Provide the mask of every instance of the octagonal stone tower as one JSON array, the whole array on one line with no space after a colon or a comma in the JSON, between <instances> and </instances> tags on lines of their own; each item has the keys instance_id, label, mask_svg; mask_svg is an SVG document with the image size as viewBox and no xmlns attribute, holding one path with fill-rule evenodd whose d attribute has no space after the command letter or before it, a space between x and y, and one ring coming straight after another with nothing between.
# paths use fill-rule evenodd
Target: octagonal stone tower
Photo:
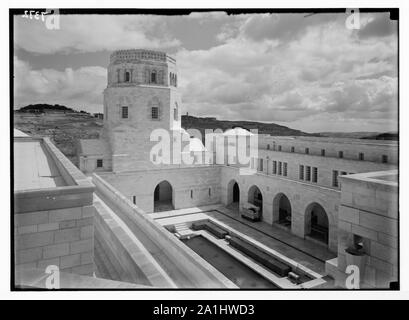
<instances>
[{"instance_id":1,"label":"octagonal stone tower","mask_svg":"<svg viewBox=\"0 0 409 320\"><path fill-rule=\"evenodd\" d=\"M181 124L180 96L177 89L177 72L175 59L163 52L140 49L132 49L130 50L119 50L112 53L110 59L110 63L108 67L108 82L107 87L104 91L104 126L102 138L109 143L112 154L112 168L114 172L138 170L157 168L150 160L149 156L151 148L158 142L150 142L150 135L154 129L164 129L169 131L180 130Z\"/></svg>"}]
</instances>

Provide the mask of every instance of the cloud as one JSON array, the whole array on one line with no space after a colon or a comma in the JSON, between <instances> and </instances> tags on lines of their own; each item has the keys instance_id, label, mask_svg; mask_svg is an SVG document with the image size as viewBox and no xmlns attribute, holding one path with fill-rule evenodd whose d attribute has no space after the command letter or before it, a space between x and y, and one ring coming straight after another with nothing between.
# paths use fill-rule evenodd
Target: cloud
<instances>
[{"instance_id":1,"label":"cloud","mask_svg":"<svg viewBox=\"0 0 409 320\"><path fill-rule=\"evenodd\" d=\"M361 123L361 130L389 128L397 123L397 39L396 28L387 32L381 27L386 15L361 13L362 30L350 30L345 27L346 14L319 14L307 17L303 14L257 15L240 15L228 16L222 12L218 13L194 14L183 18L193 23L198 23L205 33L208 29L203 27L203 20L208 24L215 21L222 26L213 36L219 40L209 48L198 50L187 50L176 34L168 30L182 30L169 28L169 24L176 19L150 16L86 16L80 18L73 16L61 16L61 33L46 30L40 23L16 22L16 46L35 53L71 52L146 47L162 49L173 46L178 65L178 76L184 111L198 116L215 116L222 119L251 120L280 123L292 127L311 131L344 130L356 130ZM19 104L39 102L65 103L69 106L82 106L97 109L102 105L102 91L106 85L106 69L98 67L88 67L58 71L50 69L33 70L26 62L16 60L16 100ZM182 38L186 41L190 33L186 32Z\"/></svg>"},{"instance_id":2,"label":"cloud","mask_svg":"<svg viewBox=\"0 0 409 320\"><path fill-rule=\"evenodd\" d=\"M92 52L104 50L110 50L134 48L169 48L177 46L180 44L178 40L163 32L158 32L154 34L157 29L162 29L160 16L136 15L60 15L60 29L56 30L48 30L45 25L41 20L35 20L25 19L19 16L14 16L15 42L15 46L31 52L43 54L49 54L59 52Z\"/></svg>"},{"instance_id":3,"label":"cloud","mask_svg":"<svg viewBox=\"0 0 409 320\"><path fill-rule=\"evenodd\" d=\"M100 112L102 109L102 93L106 85L106 69L99 67L83 67L75 70L68 68L64 71L60 71L49 69L33 70L28 63L20 60L14 57L14 107L19 108L29 104L40 103L61 104L79 110L85 110L93 112Z\"/></svg>"},{"instance_id":4,"label":"cloud","mask_svg":"<svg viewBox=\"0 0 409 320\"><path fill-rule=\"evenodd\" d=\"M375 37L384 37L396 34L397 30L397 22L393 20L390 20L388 12L383 14L378 14L362 28L358 32L359 37L363 39Z\"/></svg>"},{"instance_id":5,"label":"cloud","mask_svg":"<svg viewBox=\"0 0 409 320\"><path fill-rule=\"evenodd\" d=\"M226 33L225 42L208 50L198 50L194 51L180 50L176 56L179 67L184 108L192 114L211 116L215 115L225 119L245 119L269 122L280 122L288 125L295 124L303 129L302 120L306 124L304 128L311 130L307 122L312 121L317 127L326 125L325 119L339 122L368 120L368 128L373 125L379 126L379 119L386 122L397 122L397 37L374 39L360 39L355 31L345 28L345 16L341 15L331 18L327 16L319 17L305 28L308 18L290 17L288 22L283 22L287 15L281 15L278 21L269 14L261 17L247 16L239 31ZM363 21L370 20L368 15L363 15ZM281 27L277 29L271 28L282 23ZM291 31L285 30L286 25Z\"/></svg>"}]
</instances>

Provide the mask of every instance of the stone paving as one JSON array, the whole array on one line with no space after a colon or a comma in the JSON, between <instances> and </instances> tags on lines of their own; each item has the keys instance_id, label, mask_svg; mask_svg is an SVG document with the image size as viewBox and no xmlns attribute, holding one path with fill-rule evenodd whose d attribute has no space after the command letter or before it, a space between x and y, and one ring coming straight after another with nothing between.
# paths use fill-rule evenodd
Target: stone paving
<instances>
[{"instance_id":1,"label":"stone paving","mask_svg":"<svg viewBox=\"0 0 409 320\"><path fill-rule=\"evenodd\" d=\"M242 217L236 212L222 206L217 209L218 212L244 224L263 233L294 248L323 262L327 260L335 258L337 255L336 253L332 252L326 247L320 244L307 240L301 238L292 234L288 231L275 225L271 225L264 222L253 222Z\"/></svg>"}]
</instances>

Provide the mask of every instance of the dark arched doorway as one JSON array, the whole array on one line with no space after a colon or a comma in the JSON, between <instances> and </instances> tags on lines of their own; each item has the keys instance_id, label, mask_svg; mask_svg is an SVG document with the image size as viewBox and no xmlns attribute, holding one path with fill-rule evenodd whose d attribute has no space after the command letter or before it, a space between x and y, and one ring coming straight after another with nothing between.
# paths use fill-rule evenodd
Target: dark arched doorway
<instances>
[{"instance_id":1,"label":"dark arched doorway","mask_svg":"<svg viewBox=\"0 0 409 320\"><path fill-rule=\"evenodd\" d=\"M173 191L172 187L168 181L162 181L155 187L154 194L154 212L166 211L175 209L174 208L173 201Z\"/></svg>"},{"instance_id":2,"label":"dark arched doorway","mask_svg":"<svg viewBox=\"0 0 409 320\"><path fill-rule=\"evenodd\" d=\"M231 202L235 203L239 203L240 199L240 190L238 184L236 183L238 182L234 183L233 188L233 201Z\"/></svg>"},{"instance_id":3,"label":"dark arched doorway","mask_svg":"<svg viewBox=\"0 0 409 320\"><path fill-rule=\"evenodd\" d=\"M260 208L260 213L262 216L263 208L263 199L262 194L260 190L257 186L253 185L249 190L248 195L248 202Z\"/></svg>"},{"instance_id":4,"label":"dark arched doorway","mask_svg":"<svg viewBox=\"0 0 409 320\"><path fill-rule=\"evenodd\" d=\"M232 179L228 184L227 189L227 205L229 209L233 210L238 212L239 208L240 198L240 189L238 184L236 180Z\"/></svg>"},{"instance_id":5,"label":"dark arched doorway","mask_svg":"<svg viewBox=\"0 0 409 320\"><path fill-rule=\"evenodd\" d=\"M305 232L306 236L319 241L325 244L328 244L329 232L329 223L327 213L321 205L317 203L313 203L308 206L306 210L305 221L306 223L305 228Z\"/></svg>"},{"instance_id":6,"label":"dark arched doorway","mask_svg":"<svg viewBox=\"0 0 409 320\"><path fill-rule=\"evenodd\" d=\"M291 226L291 217L292 211L290 202L288 198L285 194L281 193L280 193L274 198L273 203L273 221L283 226L290 228Z\"/></svg>"}]
</instances>

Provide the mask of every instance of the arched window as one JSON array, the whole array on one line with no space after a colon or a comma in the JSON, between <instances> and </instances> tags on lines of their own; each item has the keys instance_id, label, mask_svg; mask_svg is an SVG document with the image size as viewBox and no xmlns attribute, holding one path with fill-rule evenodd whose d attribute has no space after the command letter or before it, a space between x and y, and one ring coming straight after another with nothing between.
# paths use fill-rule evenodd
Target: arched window
<instances>
[{"instance_id":1,"label":"arched window","mask_svg":"<svg viewBox=\"0 0 409 320\"><path fill-rule=\"evenodd\" d=\"M151 76L151 83L157 83L157 75L156 71L152 71Z\"/></svg>"},{"instance_id":2,"label":"arched window","mask_svg":"<svg viewBox=\"0 0 409 320\"><path fill-rule=\"evenodd\" d=\"M130 73L131 72L127 71L125 73L125 82L130 82Z\"/></svg>"}]
</instances>

